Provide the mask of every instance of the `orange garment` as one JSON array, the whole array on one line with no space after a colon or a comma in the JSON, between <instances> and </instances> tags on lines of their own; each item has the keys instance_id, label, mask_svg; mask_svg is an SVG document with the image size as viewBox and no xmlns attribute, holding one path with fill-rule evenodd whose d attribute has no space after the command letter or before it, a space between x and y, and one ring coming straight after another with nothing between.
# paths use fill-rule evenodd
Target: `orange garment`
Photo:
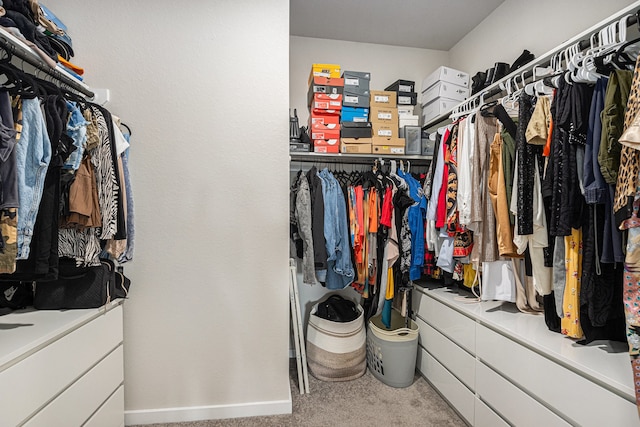
<instances>
[{"instance_id":1,"label":"orange garment","mask_svg":"<svg viewBox=\"0 0 640 427\"><path fill-rule=\"evenodd\" d=\"M369 206L368 210L369 212L369 228L368 226L369 233L377 233L378 231L379 214L378 203L377 190L373 188L369 191L369 198L368 202Z\"/></svg>"},{"instance_id":2,"label":"orange garment","mask_svg":"<svg viewBox=\"0 0 640 427\"><path fill-rule=\"evenodd\" d=\"M58 62L75 73L81 76L84 74L84 69L64 59L62 56L58 55Z\"/></svg>"}]
</instances>

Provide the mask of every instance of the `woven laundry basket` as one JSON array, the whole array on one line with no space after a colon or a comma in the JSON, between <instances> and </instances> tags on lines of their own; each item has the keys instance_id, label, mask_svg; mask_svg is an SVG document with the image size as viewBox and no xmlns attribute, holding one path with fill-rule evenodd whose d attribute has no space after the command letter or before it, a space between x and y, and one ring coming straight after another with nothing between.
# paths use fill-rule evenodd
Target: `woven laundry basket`
<instances>
[{"instance_id":1,"label":"woven laundry basket","mask_svg":"<svg viewBox=\"0 0 640 427\"><path fill-rule=\"evenodd\" d=\"M366 331L364 323L364 311L361 305L356 305L359 315L355 320L348 322L336 322L324 319L316 315L317 304L312 309L307 328L306 339L306 350L308 367L312 375L318 379L332 382L353 380L363 375L366 371Z\"/></svg>"}]
</instances>

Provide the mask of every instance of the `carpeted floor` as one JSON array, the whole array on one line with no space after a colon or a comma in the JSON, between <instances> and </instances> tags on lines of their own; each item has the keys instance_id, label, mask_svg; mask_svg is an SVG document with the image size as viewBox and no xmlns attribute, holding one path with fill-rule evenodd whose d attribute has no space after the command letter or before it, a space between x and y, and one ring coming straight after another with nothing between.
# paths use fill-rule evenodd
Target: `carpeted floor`
<instances>
[{"instance_id":1,"label":"carpeted floor","mask_svg":"<svg viewBox=\"0 0 640 427\"><path fill-rule=\"evenodd\" d=\"M310 376L310 395L300 395L297 383L297 376L294 365L291 374L291 386L293 414L285 415L191 422L171 424L154 424L153 427L244 427L257 426L264 427L298 426L313 427L374 427L381 426L462 427L467 426L450 407L421 376L416 376L414 383L409 387L401 389L390 387L376 379L369 371L362 377L353 381L333 383L320 381Z\"/></svg>"}]
</instances>

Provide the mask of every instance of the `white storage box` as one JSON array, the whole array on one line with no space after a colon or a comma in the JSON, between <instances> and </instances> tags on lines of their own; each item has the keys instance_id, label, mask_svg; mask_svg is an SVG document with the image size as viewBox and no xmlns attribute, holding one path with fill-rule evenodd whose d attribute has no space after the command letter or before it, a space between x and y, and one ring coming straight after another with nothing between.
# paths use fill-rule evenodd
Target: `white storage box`
<instances>
[{"instance_id":1,"label":"white storage box","mask_svg":"<svg viewBox=\"0 0 640 427\"><path fill-rule=\"evenodd\" d=\"M402 117L403 116L413 116L414 114L414 106L412 105L401 105L397 107L398 112L398 116Z\"/></svg>"},{"instance_id":2,"label":"white storage box","mask_svg":"<svg viewBox=\"0 0 640 427\"><path fill-rule=\"evenodd\" d=\"M439 98L424 106L422 111L423 125L426 125L428 122L442 114L449 111L459 103L459 101L445 98Z\"/></svg>"},{"instance_id":3,"label":"white storage box","mask_svg":"<svg viewBox=\"0 0 640 427\"><path fill-rule=\"evenodd\" d=\"M405 127L406 126L419 126L419 116L417 115L413 115L409 116L400 116L399 119L399 128L401 129Z\"/></svg>"},{"instance_id":4,"label":"white storage box","mask_svg":"<svg viewBox=\"0 0 640 427\"><path fill-rule=\"evenodd\" d=\"M421 104L424 105L428 104L436 99L440 97L460 101L465 100L469 95L469 91L468 87L460 86L455 84L439 81L430 88L422 92L422 97Z\"/></svg>"},{"instance_id":5,"label":"white storage box","mask_svg":"<svg viewBox=\"0 0 640 427\"><path fill-rule=\"evenodd\" d=\"M469 86L469 74L464 72L447 67L442 66L422 80L422 84L421 91L424 92L439 81L451 83L468 88Z\"/></svg>"}]
</instances>

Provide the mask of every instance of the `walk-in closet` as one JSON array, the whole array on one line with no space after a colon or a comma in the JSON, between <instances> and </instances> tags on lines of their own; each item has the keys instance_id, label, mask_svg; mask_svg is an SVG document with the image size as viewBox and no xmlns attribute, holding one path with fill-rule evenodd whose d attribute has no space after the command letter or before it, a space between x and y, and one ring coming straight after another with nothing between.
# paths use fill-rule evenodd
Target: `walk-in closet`
<instances>
[{"instance_id":1,"label":"walk-in closet","mask_svg":"<svg viewBox=\"0 0 640 427\"><path fill-rule=\"evenodd\" d=\"M3 0L0 9L0 301L22 299L16 307L0 306L0 426L143 426L269 425L639 426L638 415L637 248L638 102L639 2L630 0L403 0L253 0L204 2L63 0ZM9 173L12 149L32 137L33 123L43 124L36 133L50 142L32 147L31 168ZM95 301L73 297L79 269L104 272ZM12 178L32 180L12 204ZM330 203L327 230L316 221L325 210L323 188ZM93 210L69 208L80 199Z\"/></svg>"}]
</instances>

